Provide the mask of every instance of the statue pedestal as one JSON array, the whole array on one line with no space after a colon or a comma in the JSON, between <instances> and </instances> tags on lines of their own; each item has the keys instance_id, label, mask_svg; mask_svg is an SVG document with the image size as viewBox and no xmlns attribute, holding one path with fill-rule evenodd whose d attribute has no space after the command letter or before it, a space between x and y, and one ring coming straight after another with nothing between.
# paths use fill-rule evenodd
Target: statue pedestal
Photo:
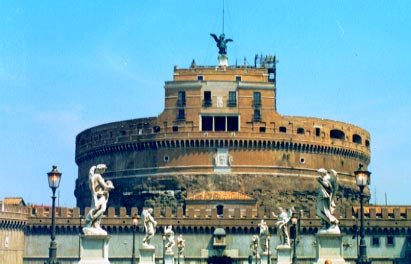
<instances>
[{"instance_id":1,"label":"statue pedestal","mask_svg":"<svg viewBox=\"0 0 411 264\"><path fill-rule=\"evenodd\" d=\"M140 259L139 264L155 264L155 248L150 248L140 247L139 249L140 255Z\"/></svg>"},{"instance_id":2,"label":"statue pedestal","mask_svg":"<svg viewBox=\"0 0 411 264\"><path fill-rule=\"evenodd\" d=\"M218 57L219 65L221 67L227 67L228 65L228 57L225 55L220 54Z\"/></svg>"},{"instance_id":3,"label":"statue pedestal","mask_svg":"<svg viewBox=\"0 0 411 264\"><path fill-rule=\"evenodd\" d=\"M261 253L260 256L261 260L260 258L260 263L272 263L271 260L271 253L269 257L267 250L266 252ZM270 256L270 261L268 261L268 259Z\"/></svg>"},{"instance_id":4,"label":"statue pedestal","mask_svg":"<svg viewBox=\"0 0 411 264\"><path fill-rule=\"evenodd\" d=\"M292 250L290 246L279 246L276 248L277 252L277 263L280 264L290 264L292 261Z\"/></svg>"},{"instance_id":5,"label":"statue pedestal","mask_svg":"<svg viewBox=\"0 0 411 264\"><path fill-rule=\"evenodd\" d=\"M342 238L342 234L328 233L322 233L320 232L316 234L316 239L317 247L316 254L317 260L313 263L322 264L328 259L331 260L333 264L344 264L346 263L342 255L343 251Z\"/></svg>"},{"instance_id":6,"label":"statue pedestal","mask_svg":"<svg viewBox=\"0 0 411 264\"><path fill-rule=\"evenodd\" d=\"M185 263L184 256L184 255L180 255L179 257L178 255L175 261L176 261L176 264L184 264Z\"/></svg>"},{"instance_id":7,"label":"statue pedestal","mask_svg":"<svg viewBox=\"0 0 411 264\"><path fill-rule=\"evenodd\" d=\"M109 242L110 236L106 235L80 235L80 260L77 264L110 264L108 258Z\"/></svg>"},{"instance_id":8,"label":"statue pedestal","mask_svg":"<svg viewBox=\"0 0 411 264\"><path fill-rule=\"evenodd\" d=\"M165 264L174 264L174 253L172 252L166 252L165 259Z\"/></svg>"}]
</instances>

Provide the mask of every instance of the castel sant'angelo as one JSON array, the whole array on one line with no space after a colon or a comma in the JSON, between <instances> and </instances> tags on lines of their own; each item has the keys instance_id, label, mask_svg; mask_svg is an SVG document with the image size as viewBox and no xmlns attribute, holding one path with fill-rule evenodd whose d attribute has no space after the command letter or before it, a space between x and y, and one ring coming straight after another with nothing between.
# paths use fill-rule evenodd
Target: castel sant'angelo
<instances>
[{"instance_id":1,"label":"castel sant'angelo","mask_svg":"<svg viewBox=\"0 0 411 264\"><path fill-rule=\"evenodd\" d=\"M147 117L104 124L84 130L76 137L76 152L75 159L78 166L75 194L78 207L83 209L90 204L90 193L88 189L88 171L92 165L103 163L108 167L105 177L114 183L115 189L110 193L109 206L126 208L150 206L160 207L164 206L175 207L183 206L186 201L203 191L217 191L238 192L254 199L259 207L293 206L304 211L315 206L317 184L316 177L318 168L335 169L339 174L338 206L344 208L358 202L358 187L355 182L354 173L361 163L367 169L370 159L370 134L360 127L342 122L310 117L287 116L279 113L276 104L276 56L256 56L253 65L229 65L226 50L227 39L222 35L215 39L220 50L218 64L211 66L199 66L194 60L188 68L174 67L172 81L165 81L164 90L165 102L164 111L155 117Z\"/></svg>"}]
</instances>

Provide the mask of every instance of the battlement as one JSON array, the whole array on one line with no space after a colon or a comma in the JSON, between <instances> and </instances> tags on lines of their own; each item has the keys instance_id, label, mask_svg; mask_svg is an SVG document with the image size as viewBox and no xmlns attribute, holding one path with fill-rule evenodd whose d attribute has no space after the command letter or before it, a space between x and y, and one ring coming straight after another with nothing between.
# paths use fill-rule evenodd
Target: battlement
<instances>
[{"instance_id":1,"label":"battlement","mask_svg":"<svg viewBox=\"0 0 411 264\"><path fill-rule=\"evenodd\" d=\"M260 208L256 209L224 209L223 214L219 215L216 209L207 210L205 209L189 209L184 212L182 208L171 208L167 207L162 209L158 208L154 209L153 216L157 221L159 226L173 225L177 229L202 229L204 228L209 230L220 227L236 230L256 230L259 220L265 219L270 228L275 229L275 223L278 219L273 216L272 212L279 213L272 210L266 211ZM364 211L365 213L365 225L367 230L374 230L381 229L386 230L395 229L393 230L402 229L409 230L411 225L411 206L366 206ZM112 229L127 229L132 228L132 224L131 217L135 215L139 216L139 212L137 208L132 208L128 214L125 207L117 209L110 206L104 215L102 223L105 228ZM65 229L70 228L78 229L84 225L84 216L80 214L80 208L60 208L56 208L56 227ZM27 224L30 229L34 229L48 227L51 223L51 209L42 207L40 208L31 208ZM348 207L343 211L337 210L335 214L340 220L340 226L342 230L349 231L358 223L359 207ZM321 221L316 215L316 210L313 208L306 212L300 212L301 225L302 231L311 232L321 228ZM85 214L90 210L86 207Z\"/></svg>"}]
</instances>

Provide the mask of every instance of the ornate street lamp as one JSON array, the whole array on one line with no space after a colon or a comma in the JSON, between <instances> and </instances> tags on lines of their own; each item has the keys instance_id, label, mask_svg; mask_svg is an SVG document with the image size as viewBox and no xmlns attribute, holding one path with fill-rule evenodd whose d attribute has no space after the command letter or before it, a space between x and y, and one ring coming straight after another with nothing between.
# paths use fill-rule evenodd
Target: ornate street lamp
<instances>
[{"instance_id":1,"label":"ornate street lamp","mask_svg":"<svg viewBox=\"0 0 411 264\"><path fill-rule=\"evenodd\" d=\"M163 246L163 262L161 263L165 264L165 245L166 237L165 233L162 234Z\"/></svg>"},{"instance_id":2,"label":"ornate street lamp","mask_svg":"<svg viewBox=\"0 0 411 264\"><path fill-rule=\"evenodd\" d=\"M364 238L365 234L364 229L364 207L363 203L364 195L363 190L364 192L364 188L370 184L370 178L371 172L362 169L364 165L360 164L358 170L354 172L356 180L356 184L359 186L360 190L360 202L361 208L360 210L361 214L360 235L360 241L358 257L357 262L359 264L365 264L370 263L367 258L366 248L366 244Z\"/></svg>"},{"instance_id":3,"label":"ornate street lamp","mask_svg":"<svg viewBox=\"0 0 411 264\"><path fill-rule=\"evenodd\" d=\"M45 264L56 264L60 263L57 260L56 256L57 248L57 244L55 240L55 235L56 231L55 224L55 198L56 200L55 192L56 190L59 186L62 174L62 173L57 170L57 166L53 164L52 169L52 171L47 173L49 186L52 190L53 195L52 198L52 213L51 240L49 250L49 257L48 261L45 262Z\"/></svg>"},{"instance_id":4,"label":"ornate street lamp","mask_svg":"<svg viewBox=\"0 0 411 264\"><path fill-rule=\"evenodd\" d=\"M137 215L135 215L132 217L133 231L133 236L132 253L132 264L135 264L135 239L136 229L138 224L138 220Z\"/></svg>"},{"instance_id":5,"label":"ornate street lamp","mask_svg":"<svg viewBox=\"0 0 411 264\"><path fill-rule=\"evenodd\" d=\"M295 214L294 213L291 217L291 221L292 225L290 228L290 235L292 239L293 237L293 251L292 264L296 264L297 262L296 250L297 236L297 225L299 220L297 215Z\"/></svg>"}]
</instances>

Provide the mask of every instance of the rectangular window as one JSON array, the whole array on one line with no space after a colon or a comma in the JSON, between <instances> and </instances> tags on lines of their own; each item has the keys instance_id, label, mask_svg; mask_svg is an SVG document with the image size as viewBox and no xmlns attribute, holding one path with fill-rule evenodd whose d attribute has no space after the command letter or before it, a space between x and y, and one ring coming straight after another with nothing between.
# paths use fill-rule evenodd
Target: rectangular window
<instances>
[{"instance_id":1,"label":"rectangular window","mask_svg":"<svg viewBox=\"0 0 411 264\"><path fill-rule=\"evenodd\" d=\"M380 246L380 241L379 237L372 237L371 242L371 246L378 247Z\"/></svg>"},{"instance_id":2,"label":"rectangular window","mask_svg":"<svg viewBox=\"0 0 411 264\"><path fill-rule=\"evenodd\" d=\"M266 131L266 127L260 127L259 130L260 128L260 133L265 133Z\"/></svg>"},{"instance_id":3,"label":"rectangular window","mask_svg":"<svg viewBox=\"0 0 411 264\"><path fill-rule=\"evenodd\" d=\"M254 112L253 120L256 121L260 121L261 119L260 111L259 109L255 109Z\"/></svg>"},{"instance_id":4,"label":"rectangular window","mask_svg":"<svg viewBox=\"0 0 411 264\"><path fill-rule=\"evenodd\" d=\"M202 116L202 131L213 131L213 117L211 116Z\"/></svg>"},{"instance_id":5,"label":"rectangular window","mask_svg":"<svg viewBox=\"0 0 411 264\"><path fill-rule=\"evenodd\" d=\"M178 132L178 126L173 126L172 129L173 132Z\"/></svg>"},{"instance_id":6,"label":"rectangular window","mask_svg":"<svg viewBox=\"0 0 411 264\"><path fill-rule=\"evenodd\" d=\"M178 98L177 105L180 106L185 106L186 104L186 96L185 91L179 91L178 94Z\"/></svg>"},{"instance_id":7,"label":"rectangular window","mask_svg":"<svg viewBox=\"0 0 411 264\"><path fill-rule=\"evenodd\" d=\"M177 119L185 119L185 110L183 109L178 109L178 114Z\"/></svg>"},{"instance_id":8,"label":"rectangular window","mask_svg":"<svg viewBox=\"0 0 411 264\"><path fill-rule=\"evenodd\" d=\"M394 246L395 245L394 236L387 236L387 246Z\"/></svg>"},{"instance_id":9,"label":"rectangular window","mask_svg":"<svg viewBox=\"0 0 411 264\"><path fill-rule=\"evenodd\" d=\"M227 131L239 131L239 121L238 116L228 116L227 119Z\"/></svg>"},{"instance_id":10,"label":"rectangular window","mask_svg":"<svg viewBox=\"0 0 411 264\"><path fill-rule=\"evenodd\" d=\"M241 81L241 76L236 76L236 80L237 82Z\"/></svg>"},{"instance_id":11,"label":"rectangular window","mask_svg":"<svg viewBox=\"0 0 411 264\"><path fill-rule=\"evenodd\" d=\"M234 91L229 91L229 97L228 106L235 106L237 105L236 100L236 92Z\"/></svg>"},{"instance_id":12,"label":"rectangular window","mask_svg":"<svg viewBox=\"0 0 411 264\"><path fill-rule=\"evenodd\" d=\"M315 134L318 138L320 135L320 128L316 127L318 128L315 128Z\"/></svg>"},{"instance_id":13,"label":"rectangular window","mask_svg":"<svg viewBox=\"0 0 411 264\"><path fill-rule=\"evenodd\" d=\"M211 92L212 91L204 91L204 106L210 106L212 105Z\"/></svg>"},{"instance_id":14,"label":"rectangular window","mask_svg":"<svg viewBox=\"0 0 411 264\"><path fill-rule=\"evenodd\" d=\"M198 81L203 81L203 76L202 75L198 75L197 78Z\"/></svg>"},{"instance_id":15,"label":"rectangular window","mask_svg":"<svg viewBox=\"0 0 411 264\"><path fill-rule=\"evenodd\" d=\"M253 102L254 106L261 106L261 93L259 92L254 92L253 98Z\"/></svg>"},{"instance_id":16,"label":"rectangular window","mask_svg":"<svg viewBox=\"0 0 411 264\"><path fill-rule=\"evenodd\" d=\"M214 116L215 127L215 131L225 131L226 129L226 117L224 116L216 116L215 118Z\"/></svg>"}]
</instances>

